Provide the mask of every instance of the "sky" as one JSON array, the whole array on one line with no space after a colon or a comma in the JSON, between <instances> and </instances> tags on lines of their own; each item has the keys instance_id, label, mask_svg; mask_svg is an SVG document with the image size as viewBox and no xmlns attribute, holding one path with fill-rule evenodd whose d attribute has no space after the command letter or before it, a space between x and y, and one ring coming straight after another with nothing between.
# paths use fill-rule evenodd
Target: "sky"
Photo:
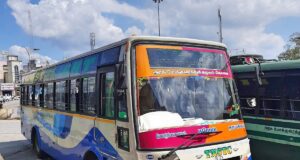
<instances>
[{"instance_id":1,"label":"sky","mask_svg":"<svg viewBox=\"0 0 300 160\"><path fill-rule=\"evenodd\" d=\"M40 64L53 63L64 59L90 50L89 37L91 32L96 33L96 48L122 39L132 35L152 35L156 36L158 34L157 19L157 5L151 0L41 0L0 0L0 51L8 51L9 53L18 55L23 62L27 62L28 56L25 48L37 48L40 50L32 52L32 57L38 59ZM292 33L299 32L300 24L300 0L180 0L163 0L160 4L161 36L192 38L205 40L218 41L218 22L217 9L221 8L224 43L227 45L230 54L241 54L243 51L250 54L262 54L266 58L275 58L282 52Z\"/></svg>"}]
</instances>

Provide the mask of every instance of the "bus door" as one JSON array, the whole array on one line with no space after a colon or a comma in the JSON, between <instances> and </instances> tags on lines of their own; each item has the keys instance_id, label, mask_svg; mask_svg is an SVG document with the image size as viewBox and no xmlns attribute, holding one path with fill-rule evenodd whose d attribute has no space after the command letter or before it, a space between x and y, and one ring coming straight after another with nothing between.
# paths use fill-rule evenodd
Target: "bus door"
<instances>
[{"instance_id":1,"label":"bus door","mask_svg":"<svg viewBox=\"0 0 300 160\"><path fill-rule=\"evenodd\" d=\"M103 158L110 159L117 159L118 155L116 148L116 143L117 139L116 134L116 118L115 111L116 113L115 98L114 94L115 90L115 66L110 66L108 67L102 67L97 70L97 90L96 88L98 99L98 118L95 120L94 135L95 140Z\"/></svg>"},{"instance_id":2,"label":"bus door","mask_svg":"<svg viewBox=\"0 0 300 160\"><path fill-rule=\"evenodd\" d=\"M124 159L130 159L129 138L129 127L127 106L126 95L127 88L125 82L124 70L124 66L118 64L116 65L107 67L103 67L99 69L97 75L98 79L99 107L99 118L95 122L95 135L97 142L98 146L103 153L103 156L110 156L106 158L114 158L118 159L121 157Z\"/></svg>"}]
</instances>

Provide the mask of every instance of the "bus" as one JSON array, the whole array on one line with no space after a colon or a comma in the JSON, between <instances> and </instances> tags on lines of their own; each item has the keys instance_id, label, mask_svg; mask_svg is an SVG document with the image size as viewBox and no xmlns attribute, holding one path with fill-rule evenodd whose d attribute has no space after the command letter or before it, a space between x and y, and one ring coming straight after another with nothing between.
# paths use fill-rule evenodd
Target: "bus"
<instances>
[{"instance_id":1,"label":"bus","mask_svg":"<svg viewBox=\"0 0 300 160\"><path fill-rule=\"evenodd\" d=\"M250 144L253 155L253 159L263 160L268 158L278 160L286 159L291 160L299 160L300 150L300 84L300 60L291 60L287 61L270 62L267 61L249 64L231 66L232 68L238 90L239 96L243 117L245 121L247 132L250 139Z\"/></svg>"},{"instance_id":2,"label":"bus","mask_svg":"<svg viewBox=\"0 0 300 160\"><path fill-rule=\"evenodd\" d=\"M225 44L192 39L143 36L133 36L120 41L79 55L35 71L23 75L21 89L21 122L22 132L27 139L31 141L34 150L40 158L48 154L55 159L96 160L197 160L209 159L246 160L251 159L249 141L241 114Z\"/></svg>"}]
</instances>

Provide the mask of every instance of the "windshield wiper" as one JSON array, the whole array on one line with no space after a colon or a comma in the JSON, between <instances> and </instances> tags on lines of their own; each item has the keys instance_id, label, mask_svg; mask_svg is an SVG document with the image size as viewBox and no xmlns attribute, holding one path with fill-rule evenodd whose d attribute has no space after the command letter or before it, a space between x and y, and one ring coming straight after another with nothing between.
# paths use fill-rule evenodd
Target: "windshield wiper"
<instances>
[{"instance_id":1,"label":"windshield wiper","mask_svg":"<svg viewBox=\"0 0 300 160\"><path fill-rule=\"evenodd\" d=\"M194 134L182 135L176 137L182 137L190 135L193 135L190 138L177 147L172 150L166 154L163 155L159 158L157 159L160 160L165 159L170 156L175 152L183 147L189 142L194 139L199 135L209 135L214 134L216 135L222 132L223 131L214 131L216 132L212 132L204 133L198 132Z\"/></svg>"}]
</instances>

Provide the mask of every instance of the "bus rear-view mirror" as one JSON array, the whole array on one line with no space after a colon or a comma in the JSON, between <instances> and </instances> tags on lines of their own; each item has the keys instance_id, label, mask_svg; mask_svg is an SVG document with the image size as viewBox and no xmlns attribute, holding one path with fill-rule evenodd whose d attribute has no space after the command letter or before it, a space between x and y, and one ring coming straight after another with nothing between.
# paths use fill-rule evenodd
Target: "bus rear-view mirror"
<instances>
[{"instance_id":1,"label":"bus rear-view mirror","mask_svg":"<svg viewBox=\"0 0 300 160\"><path fill-rule=\"evenodd\" d=\"M256 104L256 98L249 98L246 100L249 107L256 107L257 102Z\"/></svg>"}]
</instances>

